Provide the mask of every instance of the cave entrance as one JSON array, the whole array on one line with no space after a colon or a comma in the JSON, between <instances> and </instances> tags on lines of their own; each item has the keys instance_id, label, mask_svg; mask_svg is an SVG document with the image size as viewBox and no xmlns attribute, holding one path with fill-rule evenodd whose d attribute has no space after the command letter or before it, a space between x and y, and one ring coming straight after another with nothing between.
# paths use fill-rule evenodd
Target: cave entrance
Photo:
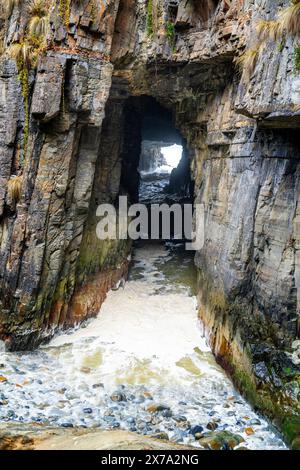
<instances>
[{"instance_id":1,"label":"cave entrance","mask_svg":"<svg viewBox=\"0 0 300 470\"><path fill-rule=\"evenodd\" d=\"M138 202L147 206L149 214L149 240L152 240L151 231L153 224L150 213L150 206L156 204L166 204L170 207L174 204L179 204L192 203L193 197L193 191L190 170L189 154L185 140L175 125L172 112L157 102L154 98L148 96L128 97L124 107L124 136L122 158L121 191L129 195L131 204ZM163 228L162 213L159 223L159 237L161 241L179 239L175 229L174 219L175 214L171 211L171 227L169 240L164 234ZM182 218L182 228L184 223Z\"/></svg>"}]
</instances>

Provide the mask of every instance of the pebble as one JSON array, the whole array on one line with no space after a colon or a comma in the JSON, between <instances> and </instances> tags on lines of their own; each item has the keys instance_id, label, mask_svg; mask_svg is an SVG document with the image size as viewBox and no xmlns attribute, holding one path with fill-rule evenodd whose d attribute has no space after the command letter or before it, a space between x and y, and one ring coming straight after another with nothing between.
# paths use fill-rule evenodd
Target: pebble
<instances>
[{"instance_id":1,"label":"pebble","mask_svg":"<svg viewBox=\"0 0 300 470\"><path fill-rule=\"evenodd\" d=\"M249 424L252 426L258 425L261 425L261 421L258 419L254 419L256 418L252 419L249 421Z\"/></svg>"},{"instance_id":2,"label":"pebble","mask_svg":"<svg viewBox=\"0 0 300 470\"><path fill-rule=\"evenodd\" d=\"M111 423L110 427L114 429L119 428L120 428L120 423L116 421L112 422L114 423Z\"/></svg>"},{"instance_id":3,"label":"pebble","mask_svg":"<svg viewBox=\"0 0 300 470\"><path fill-rule=\"evenodd\" d=\"M93 384L92 387L94 389L100 388L104 388L104 384L102 383L95 383L97 384Z\"/></svg>"},{"instance_id":4,"label":"pebble","mask_svg":"<svg viewBox=\"0 0 300 470\"><path fill-rule=\"evenodd\" d=\"M167 433L163 432L159 432L155 434L152 434L151 437L153 438L163 440L169 440L169 437Z\"/></svg>"},{"instance_id":5,"label":"pebble","mask_svg":"<svg viewBox=\"0 0 300 470\"><path fill-rule=\"evenodd\" d=\"M129 429L131 432L136 432L137 430L138 429L134 426L130 426Z\"/></svg>"},{"instance_id":6,"label":"pebble","mask_svg":"<svg viewBox=\"0 0 300 470\"><path fill-rule=\"evenodd\" d=\"M127 423L130 424L135 424L136 421L135 418L131 417L128 417L126 420Z\"/></svg>"},{"instance_id":7,"label":"pebble","mask_svg":"<svg viewBox=\"0 0 300 470\"><path fill-rule=\"evenodd\" d=\"M173 418L176 422L180 422L187 421L187 418L185 416L181 415L174 415Z\"/></svg>"},{"instance_id":8,"label":"pebble","mask_svg":"<svg viewBox=\"0 0 300 470\"><path fill-rule=\"evenodd\" d=\"M117 402L127 401L126 396L122 393L117 392L113 393L110 397L112 401Z\"/></svg>"},{"instance_id":9,"label":"pebble","mask_svg":"<svg viewBox=\"0 0 300 470\"><path fill-rule=\"evenodd\" d=\"M200 425L195 425L190 428L190 435L191 433L194 437L196 433L202 433L203 431L203 427Z\"/></svg>"},{"instance_id":10,"label":"pebble","mask_svg":"<svg viewBox=\"0 0 300 470\"><path fill-rule=\"evenodd\" d=\"M87 414L92 414L93 412L92 408L85 408L84 407L83 412Z\"/></svg>"},{"instance_id":11,"label":"pebble","mask_svg":"<svg viewBox=\"0 0 300 470\"><path fill-rule=\"evenodd\" d=\"M245 428L245 433L249 436L254 434L254 432L253 428L249 427Z\"/></svg>"},{"instance_id":12,"label":"pebble","mask_svg":"<svg viewBox=\"0 0 300 470\"><path fill-rule=\"evenodd\" d=\"M212 431L214 431L218 428L218 424L215 422L209 422L206 427L208 427L206 428Z\"/></svg>"},{"instance_id":13,"label":"pebble","mask_svg":"<svg viewBox=\"0 0 300 470\"><path fill-rule=\"evenodd\" d=\"M170 410L170 407L166 405L158 404L152 404L154 405L150 405L147 409L148 412L152 413L156 413L158 412Z\"/></svg>"}]
</instances>

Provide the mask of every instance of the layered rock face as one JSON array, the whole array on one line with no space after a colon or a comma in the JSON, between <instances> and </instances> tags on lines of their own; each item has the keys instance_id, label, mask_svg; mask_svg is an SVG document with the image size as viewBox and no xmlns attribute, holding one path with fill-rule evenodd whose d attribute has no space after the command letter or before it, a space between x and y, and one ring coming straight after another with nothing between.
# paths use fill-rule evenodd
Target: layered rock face
<instances>
[{"instance_id":1,"label":"layered rock face","mask_svg":"<svg viewBox=\"0 0 300 470\"><path fill-rule=\"evenodd\" d=\"M139 169L143 171L149 172L154 170L161 166L166 165L166 161L160 149L164 146L164 143L162 142L142 141L142 146L140 158Z\"/></svg>"},{"instance_id":2,"label":"layered rock face","mask_svg":"<svg viewBox=\"0 0 300 470\"><path fill-rule=\"evenodd\" d=\"M207 1L107 0L99 2L74 0L63 10L61 2L51 2L46 45L40 53L37 68L29 71L27 97L15 59L2 57L0 72L0 234L1 336L11 349L23 349L35 345L58 327L73 324L97 312L107 290L127 269L128 243L99 241L96 236L96 207L101 202L115 202L119 192L136 198L138 180L137 171L142 140L141 119L145 94L154 98L173 113L175 123L186 143L194 185L195 201L205 205L205 246L195 257L199 272L200 315L215 354L254 404L277 421L295 448L299 443L299 370L293 348L299 333L300 270L299 259L299 174L300 78L293 62L298 39L288 33L278 41L257 42L256 26L260 20L274 20L280 7L290 5L289 0L213 0ZM5 23L6 45L22 41L28 20L27 1L12 9ZM235 63L246 48L253 59L251 67L244 62L244 72L239 74Z\"/></svg>"},{"instance_id":3,"label":"layered rock face","mask_svg":"<svg viewBox=\"0 0 300 470\"><path fill-rule=\"evenodd\" d=\"M113 1L104 9L99 7L97 24L90 19L90 5L86 1L86 6L77 4L71 9L69 23L70 33L76 27L76 45L74 45L74 34L68 34L63 19L53 5L50 13L52 45L49 50L40 56L36 72L31 71L29 76L30 126L28 141L25 146L26 113L24 96L15 61L3 58L1 65L1 189L0 200L1 228L1 335L12 349L27 348L36 344L44 337L51 335L57 326L73 324L97 313L108 289L126 272L128 247L97 240L95 229L96 223L95 209L100 202L113 202L119 190L121 137L114 132L121 132L122 109L116 105L110 106L104 124L105 108L110 92L113 67L106 56L110 51L118 5ZM11 38L14 19L26 17L26 2L21 2L20 6L14 8L8 22L7 41ZM20 197L11 189L16 180Z\"/></svg>"}]
</instances>

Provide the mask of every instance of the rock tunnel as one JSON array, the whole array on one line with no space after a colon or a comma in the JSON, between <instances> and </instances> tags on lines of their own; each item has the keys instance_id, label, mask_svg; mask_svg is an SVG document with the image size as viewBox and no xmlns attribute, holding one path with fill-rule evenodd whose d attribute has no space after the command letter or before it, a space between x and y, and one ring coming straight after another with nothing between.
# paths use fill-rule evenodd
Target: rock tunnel
<instances>
[{"instance_id":1,"label":"rock tunnel","mask_svg":"<svg viewBox=\"0 0 300 470\"><path fill-rule=\"evenodd\" d=\"M128 194L132 203L140 201L141 171L150 171L154 160L163 158L157 150L175 144L182 147L182 158L170 175L164 198L201 202L205 208L205 247L195 253L198 283L199 315L216 358L231 375L236 385L262 411L288 430L290 443L299 435L299 401L294 392L300 371L293 345L299 339L300 272L299 249L299 77L294 73L295 37L289 35L279 49L272 41L257 51L252 69L237 68L243 53L253 49L257 21L275 19L282 1L205 0L165 1L159 6L157 1L107 1L94 18L90 2L71 2L70 18L64 20L53 7L50 13L47 43L35 66L29 67L26 94L19 80L20 75L13 57L1 57L0 130L0 336L9 350L28 350L49 339L57 330L69 327L97 314L108 292L128 271L131 244L128 240L98 241L96 234L96 209L101 202L116 204L119 194ZM26 33L28 14L26 2L19 2L6 19L1 16L1 36L7 48L18 45ZM291 433L290 426L295 414L298 428ZM280 403L285 403L287 407L283 412Z\"/></svg>"}]
</instances>

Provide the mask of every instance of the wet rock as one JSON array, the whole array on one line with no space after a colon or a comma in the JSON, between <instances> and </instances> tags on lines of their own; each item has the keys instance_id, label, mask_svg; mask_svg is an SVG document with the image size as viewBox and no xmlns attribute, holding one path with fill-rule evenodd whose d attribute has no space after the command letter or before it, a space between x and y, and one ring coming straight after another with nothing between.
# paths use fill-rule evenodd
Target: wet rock
<instances>
[{"instance_id":1,"label":"wet rock","mask_svg":"<svg viewBox=\"0 0 300 470\"><path fill-rule=\"evenodd\" d=\"M234 400L234 404L244 405L246 403L240 398L238 398Z\"/></svg>"},{"instance_id":2,"label":"wet rock","mask_svg":"<svg viewBox=\"0 0 300 470\"><path fill-rule=\"evenodd\" d=\"M65 428L72 428L74 427L72 423L68 422L64 422L66 423L62 423L61 426Z\"/></svg>"},{"instance_id":3,"label":"wet rock","mask_svg":"<svg viewBox=\"0 0 300 470\"><path fill-rule=\"evenodd\" d=\"M110 397L112 401L117 402L127 401L126 395L124 393L118 392L114 392Z\"/></svg>"},{"instance_id":4,"label":"wet rock","mask_svg":"<svg viewBox=\"0 0 300 470\"><path fill-rule=\"evenodd\" d=\"M189 432L194 436L196 435L194 434L201 434L203 431L203 427L200 425L196 425L192 427L191 428Z\"/></svg>"},{"instance_id":5,"label":"wet rock","mask_svg":"<svg viewBox=\"0 0 300 470\"><path fill-rule=\"evenodd\" d=\"M88 414L92 414L93 412L92 408L84 408L83 411L83 413Z\"/></svg>"},{"instance_id":6,"label":"wet rock","mask_svg":"<svg viewBox=\"0 0 300 470\"><path fill-rule=\"evenodd\" d=\"M20 449L25 450L32 450L33 448L34 440L27 436L17 435L2 434L0 437L0 450L16 450Z\"/></svg>"},{"instance_id":7,"label":"wet rock","mask_svg":"<svg viewBox=\"0 0 300 470\"><path fill-rule=\"evenodd\" d=\"M154 439L169 440L168 434L164 432L157 432L159 433L152 434L151 437L156 438Z\"/></svg>"},{"instance_id":8,"label":"wet rock","mask_svg":"<svg viewBox=\"0 0 300 470\"><path fill-rule=\"evenodd\" d=\"M201 433L196 433L194 436L195 440L199 440L203 438L205 436Z\"/></svg>"},{"instance_id":9,"label":"wet rock","mask_svg":"<svg viewBox=\"0 0 300 470\"><path fill-rule=\"evenodd\" d=\"M161 415L165 418L171 418L173 414L171 410L169 409L165 410L164 409L161 413Z\"/></svg>"},{"instance_id":10,"label":"wet rock","mask_svg":"<svg viewBox=\"0 0 300 470\"><path fill-rule=\"evenodd\" d=\"M241 426L245 426L246 424L246 422L242 420L240 420L240 419L236 421L236 425Z\"/></svg>"},{"instance_id":11,"label":"wet rock","mask_svg":"<svg viewBox=\"0 0 300 470\"><path fill-rule=\"evenodd\" d=\"M152 417L150 421L147 421L154 425L157 425L161 423L163 419L162 418L162 417L156 415Z\"/></svg>"},{"instance_id":12,"label":"wet rock","mask_svg":"<svg viewBox=\"0 0 300 470\"><path fill-rule=\"evenodd\" d=\"M182 421L177 423L177 427L183 430L190 430L191 426L190 422L188 421Z\"/></svg>"},{"instance_id":13,"label":"wet rock","mask_svg":"<svg viewBox=\"0 0 300 470\"><path fill-rule=\"evenodd\" d=\"M147 409L148 412L152 413L156 413L164 411L170 410L170 407L166 405L160 404L152 404L154 405L150 405Z\"/></svg>"},{"instance_id":14,"label":"wet rock","mask_svg":"<svg viewBox=\"0 0 300 470\"><path fill-rule=\"evenodd\" d=\"M260 425L261 425L261 421L259 419L255 418L254 418L250 420L249 423L251 426Z\"/></svg>"},{"instance_id":15,"label":"wet rock","mask_svg":"<svg viewBox=\"0 0 300 470\"><path fill-rule=\"evenodd\" d=\"M292 442L291 446L292 450L300 450L300 437L296 437Z\"/></svg>"},{"instance_id":16,"label":"wet rock","mask_svg":"<svg viewBox=\"0 0 300 470\"><path fill-rule=\"evenodd\" d=\"M130 424L135 424L136 421L135 418L131 417L128 417L126 420L127 423Z\"/></svg>"},{"instance_id":17,"label":"wet rock","mask_svg":"<svg viewBox=\"0 0 300 470\"><path fill-rule=\"evenodd\" d=\"M136 426L130 426L129 429L131 432L136 432L137 430Z\"/></svg>"},{"instance_id":18,"label":"wet rock","mask_svg":"<svg viewBox=\"0 0 300 470\"><path fill-rule=\"evenodd\" d=\"M111 423L115 421L115 417L110 415L108 416L104 416L104 418L103 418L106 423Z\"/></svg>"},{"instance_id":19,"label":"wet rock","mask_svg":"<svg viewBox=\"0 0 300 470\"><path fill-rule=\"evenodd\" d=\"M110 427L114 429L116 429L120 428L120 423L116 421L114 421L114 422L110 424Z\"/></svg>"},{"instance_id":20,"label":"wet rock","mask_svg":"<svg viewBox=\"0 0 300 470\"><path fill-rule=\"evenodd\" d=\"M218 424L216 422L212 421L213 422L209 422L206 427L208 427L206 428L212 431L214 431L218 428Z\"/></svg>"},{"instance_id":21,"label":"wet rock","mask_svg":"<svg viewBox=\"0 0 300 470\"><path fill-rule=\"evenodd\" d=\"M100 388L104 388L104 384L102 383L95 383L97 384L93 384L92 387L94 389Z\"/></svg>"},{"instance_id":22,"label":"wet rock","mask_svg":"<svg viewBox=\"0 0 300 470\"><path fill-rule=\"evenodd\" d=\"M183 422L187 421L187 418L185 416L181 415L174 415L173 418L175 421L179 423L185 421Z\"/></svg>"},{"instance_id":23,"label":"wet rock","mask_svg":"<svg viewBox=\"0 0 300 470\"><path fill-rule=\"evenodd\" d=\"M202 447L206 449L219 450L228 448L229 449L233 449L243 442L244 442L243 436L226 431L216 431L209 434L204 435L199 442Z\"/></svg>"},{"instance_id":24,"label":"wet rock","mask_svg":"<svg viewBox=\"0 0 300 470\"><path fill-rule=\"evenodd\" d=\"M268 382L270 381L270 376L269 371L265 363L264 362L260 362L254 365L254 372L257 378L261 380L261 381Z\"/></svg>"},{"instance_id":25,"label":"wet rock","mask_svg":"<svg viewBox=\"0 0 300 470\"><path fill-rule=\"evenodd\" d=\"M10 419L16 419L17 417L17 416L14 410L8 410L7 413L7 417Z\"/></svg>"},{"instance_id":26,"label":"wet rock","mask_svg":"<svg viewBox=\"0 0 300 470\"><path fill-rule=\"evenodd\" d=\"M136 395L130 394L126 396L127 400L130 401L134 401L136 397L134 396Z\"/></svg>"},{"instance_id":27,"label":"wet rock","mask_svg":"<svg viewBox=\"0 0 300 470\"><path fill-rule=\"evenodd\" d=\"M146 423L144 421L140 421L136 423L136 425L137 429L141 431L145 429L146 427Z\"/></svg>"},{"instance_id":28,"label":"wet rock","mask_svg":"<svg viewBox=\"0 0 300 470\"><path fill-rule=\"evenodd\" d=\"M245 428L245 433L249 436L254 434L254 432L253 428L249 427Z\"/></svg>"}]
</instances>

